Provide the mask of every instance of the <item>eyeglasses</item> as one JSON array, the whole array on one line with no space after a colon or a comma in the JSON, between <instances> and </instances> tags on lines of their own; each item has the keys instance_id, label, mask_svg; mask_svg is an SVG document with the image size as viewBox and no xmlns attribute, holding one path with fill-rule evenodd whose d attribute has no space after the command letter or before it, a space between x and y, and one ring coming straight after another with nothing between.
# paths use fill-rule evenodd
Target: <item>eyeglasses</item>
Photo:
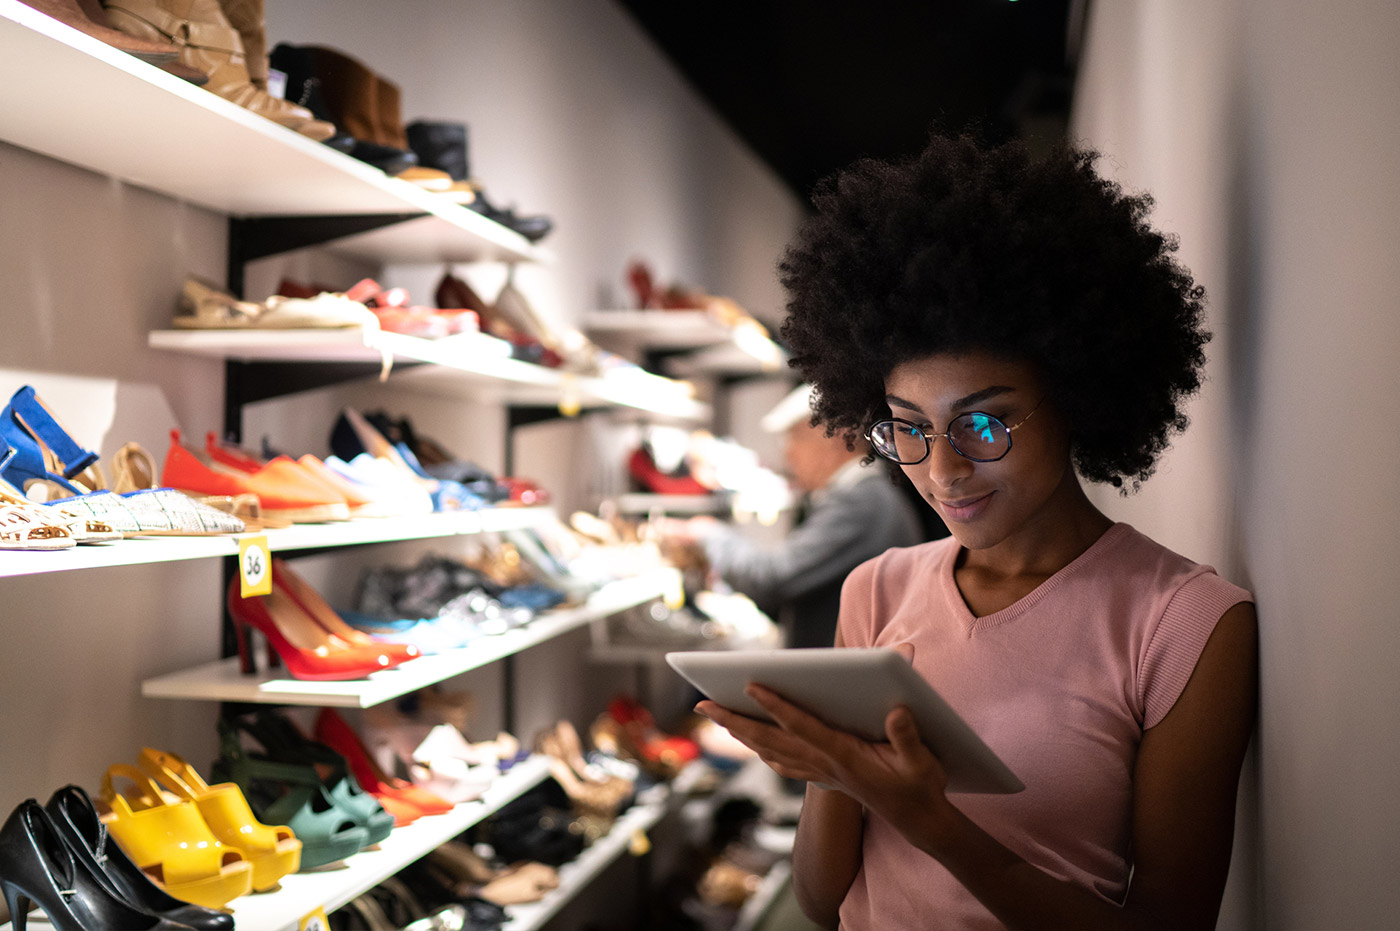
<instances>
[{"instance_id":1,"label":"eyeglasses","mask_svg":"<svg viewBox=\"0 0 1400 931\"><path fill-rule=\"evenodd\" d=\"M875 423L865 435L880 456L902 465L914 465L922 462L930 456L932 441L945 436L953 450L964 458L977 462L995 462L1005 457L1011 448L1011 432L1027 422L1043 402L1043 397L1025 418L1008 427L998 417L982 412L972 412L959 415L951 420L944 433L931 433L918 425L898 418Z\"/></svg>"}]
</instances>

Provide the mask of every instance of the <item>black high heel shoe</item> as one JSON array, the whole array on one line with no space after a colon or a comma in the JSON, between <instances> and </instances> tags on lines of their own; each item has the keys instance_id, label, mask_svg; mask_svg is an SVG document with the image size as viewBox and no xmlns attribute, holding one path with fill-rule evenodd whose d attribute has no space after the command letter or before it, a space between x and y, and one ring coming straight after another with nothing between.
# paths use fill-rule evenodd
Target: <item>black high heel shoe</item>
<instances>
[{"instance_id":1,"label":"black high heel shoe","mask_svg":"<svg viewBox=\"0 0 1400 931\"><path fill-rule=\"evenodd\" d=\"M0 886L10 911L12 931L25 931L31 902L43 910L55 931L94 931L98 929L121 929L125 931L189 931L189 927L140 909L120 899L70 851L44 808L35 799L27 799L15 809L0 830Z\"/></svg>"},{"instance_id":2,"label":"black high heel shoe","mask_svg":"<svg viewBox=\"0 0 1400 931\"><path fill-rule=\"evenodd\" d=\"M56 791L44 807L60 836L78 861L105 883L116 897L154 915L163 917L195 931L233 931L235 924L232 915L176 899L151 881L110 838L87 792L77 785L69 785Z\"/></svg>"}]
</instances>

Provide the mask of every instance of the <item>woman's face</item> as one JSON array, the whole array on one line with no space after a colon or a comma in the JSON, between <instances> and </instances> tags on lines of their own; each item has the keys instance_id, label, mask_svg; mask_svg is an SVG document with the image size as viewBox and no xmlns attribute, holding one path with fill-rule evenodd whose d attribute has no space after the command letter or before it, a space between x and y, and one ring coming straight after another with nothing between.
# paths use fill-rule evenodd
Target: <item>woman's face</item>
<instances>
[{"instance_id":1,"label":"woman's face","mask_svg":"<svg viewBox=\"0 0 1400 931\"><path fill-rule=\"evenodd\" d=\"M1038 526L1053 531L1050 523L1061 518L1056 505L1069 500L1068 491L1079 488L1070 465L1068 434L1032 366L981 352L962 355L935 354L896 366L885 381L891 417L912 422L932 433L944 433L955 416L976 412L991 414L1011 428L1011 450L997 462L975 462L956 453L944 437L933 438L929 457L919 464L901 466L908 478L943 519L953 535L969 550L986 549L1028 533L1035 537Z\"/></svg>"}]
</instances>

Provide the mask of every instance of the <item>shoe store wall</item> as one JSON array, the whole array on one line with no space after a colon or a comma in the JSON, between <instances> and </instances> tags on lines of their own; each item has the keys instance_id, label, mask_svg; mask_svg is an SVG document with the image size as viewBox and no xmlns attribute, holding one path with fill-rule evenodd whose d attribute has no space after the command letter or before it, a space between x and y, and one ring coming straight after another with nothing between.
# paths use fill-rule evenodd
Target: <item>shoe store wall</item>
<instances>
[{"instance_id":1,"label":"shoe store wall","mask_svg":"<svg viewBox=\"0 0 1400 931\"><path fill-rule=\"evenodd\" d=\"M472 171L497 204L553 217L552 264L520 269L516 283L542 314L572 324L584 310L623 300L626 262L645 257L658 275L733 297L770 324L782 315L774 264L800 216L802 206L683 82L619 7L603 0L468 3L273 0L267 4L268 43L318 44L346 50L402 88L404 117L455 120L469 124ZM174 426L197 444L222 424L223 367L219 361L149 350L145 334L168 326L186 275L223 281L228 227L224 218L0 142L0 278L7 294L0 308L0 395L32 383L76 438L108 457L130 440L163 458ZM71 781L93 788L104 769L147 745L175 748L195 762L213 758L215 704L140 699L141 679L205 662L218 654L221 568L217 559L7 578L0 603L4 635L6 713L0 724L0 810ZM492 471L504 468L504 415L489 399L471 407L376 385L318 391L256 405L245 416L245 438L324 455L335 413L345 404L409 413L424 432ZM442 266L370 268L310 250L257 262L248 271L248 296L266 297L282 278L350 283L366 273L428 302ZM359 561L400 559L393 546L306 561L308 579L342 607L349 605ZM547 484L579 467L569 448L545 461L516 464ZM462 267L489 301L505 271ZM537 712L551 722L568 709L558 704ZM564 513L576 503L563 494L556 502Z\"/></svg>"},{"instance_id":2,"label":"shoe store wall","mask_svg":"<svg viewBox=\"0 0 1400 931\"><path fill-rule=\"evenodd\" d=\"M1102 506L1177 550L1196 554L1257 594L1261 634L1261 710L1258 734L1243 782L1236 853L1221 929L1395 928L1400 896L1394 877L1396 828L1400 825L1400 685L1396 527L1400 525L1400 435L1389 423L1400 404L1400 315L1395 313L1400 271L1393 254L1400 231L1400 127L1399 6L1385 2L1311 3L1306 0L1188 0L1171 4L1109 0L1093 4L1072 126L1079 140L1102 150L1123 184L1154 192L1160 225L1181 234L1182 258L1208 289L1211 309L1210 380L1192 411L1193 425L1138 497L1103 496Z\"/></svg>"}]
</instances>

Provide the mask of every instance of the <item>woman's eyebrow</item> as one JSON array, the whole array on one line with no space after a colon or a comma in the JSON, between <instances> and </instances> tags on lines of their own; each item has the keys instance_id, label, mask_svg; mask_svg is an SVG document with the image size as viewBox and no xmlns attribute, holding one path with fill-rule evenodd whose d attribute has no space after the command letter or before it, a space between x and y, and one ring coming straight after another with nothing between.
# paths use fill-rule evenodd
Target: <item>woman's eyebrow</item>
<instances>
[{"instance_id":1,"label":"woman's eyebrow","mask_svg":"<svg viewBox=\"0 0 1400 931\"><path fill-rule=\"evenodd\" d=\"M1000 385L994 385L979 390L956 400L950 405L950 409L957 410L964 409L1005 393L1015 391L1015 387ZM892 394L886 394L886 400L889 405L904 408L919 413L924 413L923 409L917 404L913 402Z\"/></svg>"}]
</instances>

